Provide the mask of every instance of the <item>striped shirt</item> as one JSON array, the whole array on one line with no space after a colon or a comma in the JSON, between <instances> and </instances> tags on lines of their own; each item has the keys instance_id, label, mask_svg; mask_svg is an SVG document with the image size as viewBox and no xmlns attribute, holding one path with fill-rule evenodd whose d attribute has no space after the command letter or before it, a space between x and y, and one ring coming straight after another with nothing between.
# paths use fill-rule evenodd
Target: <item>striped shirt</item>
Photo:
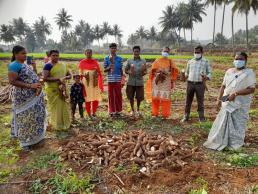
<instances>
[{"instance_id":1,"label":"striped shirt","mask_svg":"<svg viewBox=\"0 0 258 194\"><path fill-rule=\"evenodd\" d=\"M188 61L186 70L185 74L188 78L188 81L195 82L202 82L202 75L206 75L209 79L211 79L211 75L212 71L211 66L208 60L203 57L199 60L197 60L194 58L189 61Z\"/></svg>"},{"instance_id":2,"label":"striped shirt","mask_svg":"<svg viewBox=\"0 0 258 194\"><path fill-rule=\"evenodd\" d=\"M122 70L123 66L123 61L121 57L119 56L115 56L114 63L115 61L114 68L113 72L109 71L107 75L107 80L109 83L116 82L121 82L121 80L123 72ZM108 68L111 64L110 60L110 56L106 56L104 59L104 68Z\"/></svg>"}]
</instances>

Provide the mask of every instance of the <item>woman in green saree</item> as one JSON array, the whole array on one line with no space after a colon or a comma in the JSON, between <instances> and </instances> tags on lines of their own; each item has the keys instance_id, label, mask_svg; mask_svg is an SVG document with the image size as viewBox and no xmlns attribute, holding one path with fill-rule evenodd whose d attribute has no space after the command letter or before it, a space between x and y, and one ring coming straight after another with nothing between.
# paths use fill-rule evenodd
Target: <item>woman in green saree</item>
<instances>
[{"instance_id":1,"label":"woman in green saree","mask_svg":"<svg viewBox=\"0 0 258 194\"><path fill-rule=\"evenodd\" d=\"M51 50L50 53L50 62L44 65L43 74L44 80L46 83L45 90L47 97L47 106L49 115L49 119L50 123L54 129L59 130L65 130L69 128L71 123L69 103L67 99L68 98L66 84L66 80L70 79L71 75L66 65L64 64L59 63L59 51L57 50Z\"/></svg>"}]
</instances>

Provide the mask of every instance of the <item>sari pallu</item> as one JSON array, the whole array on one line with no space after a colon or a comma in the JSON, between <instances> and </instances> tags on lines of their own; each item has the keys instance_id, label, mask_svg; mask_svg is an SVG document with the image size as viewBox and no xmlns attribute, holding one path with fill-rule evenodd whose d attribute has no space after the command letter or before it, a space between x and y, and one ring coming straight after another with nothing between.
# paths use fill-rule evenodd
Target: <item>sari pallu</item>
<instances>
[{"instance_id":1,"label":"sari pallu","mask_svg":"<svg viewBox=\"0 0 258 194\"><path fill-rule=\"evenodd\" d=\"M54 129L59 130L65 130L69 128L71 123L70 111L70 107L69 104L64 98L59 89L59 84L56 82L47 82L46 85L45 90L47 97L47 104L49 115L49 120ZM61 78L62 78L67 75L68 71L66 65L57 63L59 64L54 65L50 71L50 77Z\"/></svg>"},{"instance_id":2,"label":"sari pallu","mask_svg":"<svg viewBox=\"0 0 258 194\"><path fill-rule=\"evenodd\" d=\"M18 137L21 147L33 145L38 143L45 138L45 131L47 126L46 115L46 111L44 101L44 95L42 91L37 97L36 94L36 90L32 89L28 89L16 87L15 86L12 93L13 115L11 130L11 137ZM28 84L37 83L39 79L36 73L32 69L32 68L25 64L22 64L22 67L19 73L18 72L19 79Z\"/></svg>"},{"instance_id":3,"label":"sari pallu","mask_svg":"<svg viewBox=\"0 0 258 194\"><path fill-rule=\"evenodd\" d=\"M178 74L178 70L175 64L169 59L165 58L160 58L162 59L157 59L152 65L151 71L149 76L149 80L147 81L146 90L146 96L147 102L152 103L152 112L153 116L158 116L159 112L159 108L161 104L162 108L163 116L166 117L170 116L171 94L171 81L176 81L177 79ZM160 81L157 82L157 77L159 73L159 72L163 72L164 80Z\"/></svg>"},{"instance_id":4,"label":"sari pallu","mask_svg":"<svg viewBox=\"0 0 258 194\"><path fill-rule=\"evenodd\" d=\"M85 102L101 101L101 92L105 91L104 90L103 81L102 71L101 73L100 67L96 59L85 59L79 62L79 70L81 77L81 79L85 89L85 94L84 92L85 98ZM83 77L86 75L87 78Z\"/></svg>"},{"instance_id":5,"label":"sari pallu","mask_svg":"<svg viewBox=\"0 0 258 194\"><path fill-rule=\"evenodd\" d=\"M250 94L245 96L237 96L234 101L227 102L223 102L221 109L216 118L213 124L209 134L208 139L204 144L205 147L216 150L222 150L227 146L233 149L237 149L244 145L245 131L247 127L247 123L249 119L249 111L252 97ZM236 72L235 73L233 69L229 69L225 75L223 85L225 85L224 95L227 95L249 87L255 87L256 80L255 75L253 71L249 69L245 69L240 72Z\"/></svg>"}]
</instances>

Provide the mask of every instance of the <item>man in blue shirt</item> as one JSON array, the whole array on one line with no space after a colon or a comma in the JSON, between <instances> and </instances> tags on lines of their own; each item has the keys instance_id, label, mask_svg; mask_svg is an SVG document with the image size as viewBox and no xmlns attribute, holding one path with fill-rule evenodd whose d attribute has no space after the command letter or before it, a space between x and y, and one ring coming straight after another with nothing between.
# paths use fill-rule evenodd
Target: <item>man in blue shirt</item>
<instances>
[{"instance_id":1,"label":"man in blue shirt","mask_svg":"<svg viewBox=\"0 0 258 194\"><path fill-rule=\"evenodd\" d=\"M104 71L107 72L108 89L109 109L109 113L111 117L115 116L119 116L121 111L122 111L122 95L121 88L122 90L121 84L121 80L123 75L123 71L122 69L123 65L123 61L121 57L116 55L117 48L117 44L115 43L111 43L109 47L110 49L110 55L109 55L104 58Z\"/></svg>"}]
</instances>

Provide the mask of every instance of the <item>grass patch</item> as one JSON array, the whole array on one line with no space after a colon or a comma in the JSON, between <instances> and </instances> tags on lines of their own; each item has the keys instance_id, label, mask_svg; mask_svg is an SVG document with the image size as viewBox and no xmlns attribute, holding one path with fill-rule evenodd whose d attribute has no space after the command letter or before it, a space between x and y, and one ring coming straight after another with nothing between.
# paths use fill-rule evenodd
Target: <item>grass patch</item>
<instances>
[{"instance_id":1,"label":"grass patch","mask_svg":"<svg viewBox=\"0 0 258 194\"><path fill-rule=\"evenodd\" d=\"M188 145L189 144L193 147L197 146L200 141L200 135L194 132L191 136L187 141L188 141Z\"/></svg>"},{"instance_id":2,"label":"grass patch","mask_svg":"<svg viewBox=\"0 0 258 194\"><path fill-rule=\"evenodd\" d=\"M113 170L115 172L126 172L126 169L124 165L120 164L116 166Z\"/></svg>"},{"instance_id":3,"label":"grass patch","mask_svg":"<svg viewBox=\"0 0 258 194\"><path fill-rule=\"evenodd\" d=\"M203 189L193 189L188 193L191 194L208 194L208 193L205 189L201 188Z\"/></svg>"},{"instance_id":4,"label":"grass patch","mask_svg":"<svg viewBox=\"0 0 258 194\"><path fill-rule=\"evenodd\" d=\"M195 123L192 125L203 130L208 133L210 130L212 126L212 122L208 120L204 122L201 122Z\"/></svg>"},{"instance_id":5,"label":"grass patch","mask_svg":"<svg viewBox=\"0 0 258 194\"><path fill-rule=\"evenodd\" d=\"M248 167L258 166L258 153L256 154L250 155L242 153L237 153L233 154L227 157L226 160L228 162L234 166L241 167L245 168Z\"/></svg>"},{"instance_id":6,"label":"grass patch","mask_svg":"<svg viewBox=\"0 0 258 194\"><path fill-rule=\"evenodd\" d=\"M251 109L249 112L250 117L255 118L253 117L258 117L258 109Z\"/></svg>"},{"instance_id":7,"label":"grass patch","mask_svg":"<svg viewBox=\"0 0 258 194\"><path fill-rule=\"evenodd\" d=\"M30 192L34 194L38 194L46 192L50 194L55 193L63 194L74 193L85 193L89 194L93 193L93 188L94 190L95 185L91 183L92 177L89 175L83 176L85 177L80 177L73 172L69 172L65 174L57 174L44 183L42 183L40 179L38 179L33 183L29 189Z\"/></svg>"},{"instance_id":8,"label":"grass patch","mask_svg":"<svg viewBox=\"0 0 258 194\"><path fill-rule=\"evenodd\" d=\"M208 183L203 177L199 177L194 180L194 184L195 184L200 188L196 189L190 189L192 190L188 193L190 194L207 194L208 192L207 193L208 189Z\"/></svg>"},{"instance_id":9,"label":"grass patch","mask_svg":"<svg viewBox=\"0 0 258 194\"><path fill-rule=\"evenodd\" d=\"M254 194L258 194L258 185L255 185L252 190L252 191Z\"/></svg>"},{"instance_id":10,"label":"grass patch","mask_svg":"<svg viewBox=\"0 0 258 194\"><path fill-rule=\"evenodd\" d=\"M10 127L11 115L9 114L5 114L0 116L0 129L1 127L0 136L0 182L6 182L8 179L10 175L12 175L15 170L14 168L15 163L18 161L19 157L18 153L21 149L19 145L18 141L11 141L10 136Z\"/></svg>"},{"instance_id":11,"label":"grass patch","mask_svg":"<svg viewBox=\"0 0 258 194\"><path fill-rule=\"evenodd\" d=\"M57 172L61 172L62 169L64 169L64 163L62 163L59 159L59 155L56 153L45 153L45 154L38 156L31 162L23 168L20 170L19 174L25 174L34 170L38 170L47 169L51 167L53 167L56 171Z\"/></svg>"}]
</instances>

